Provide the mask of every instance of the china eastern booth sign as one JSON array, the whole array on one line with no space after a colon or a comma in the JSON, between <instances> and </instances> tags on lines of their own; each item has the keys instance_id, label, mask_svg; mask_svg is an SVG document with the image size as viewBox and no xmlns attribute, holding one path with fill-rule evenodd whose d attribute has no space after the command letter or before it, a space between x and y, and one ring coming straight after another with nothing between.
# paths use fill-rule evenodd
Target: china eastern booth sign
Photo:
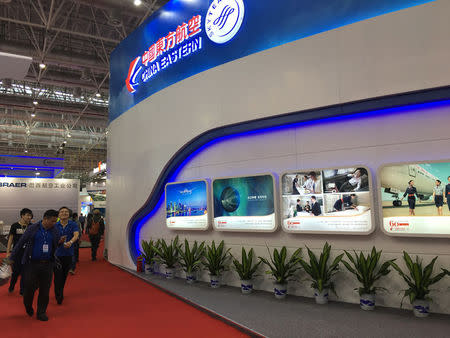
<instances>
[{"instance_id":1,"label":"china eastern booth sign","mask_svg":"<svg viewBox=\"0 0 450 338\"><path fill-rule=\"evenodd\" d=\"M209 7L206 13L196 14L187 20L179 23L179 25L158 38L147 48L139 55L132 60L129 66L128 75L126 79L126 87L129 92L133 94L137 91L139 86L145 84L159 73L174 65L185 61L188 57L201 51L204 47L203 39L205 34L214 44L222 44L231 40L238 32L242 23L245 11L243 0L214 0Z\"/></svg>"},{"instance_id":2,"label":"china eastern booth sign","mask_svg":"<svg viewBox=\"0 0 450 338\"><path fill-rule=\"evenodd\" d=\"M375 1L347 0L344 7L341 0L285 0L277 2L270 0L171 0L158 10L117 46L111 54L110 63L110 92L109 117L112 121L139 103L156 93L178 82L207 70L255 53L356 22L399 10L433 1L429 0L379 0Z\"/></svg>"}]
</instances>

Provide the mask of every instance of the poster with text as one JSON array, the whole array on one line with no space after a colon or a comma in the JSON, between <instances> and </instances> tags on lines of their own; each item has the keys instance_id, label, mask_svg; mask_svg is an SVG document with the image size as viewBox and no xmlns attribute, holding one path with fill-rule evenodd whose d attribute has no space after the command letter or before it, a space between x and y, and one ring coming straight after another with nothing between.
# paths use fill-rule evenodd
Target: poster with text
<instances>
[{"instance_id":1,"label":"poster with text","mask_svg":"<svg viewBox=\"0 0 450 338\"><path fill-rule=\"evenodd\" d=\"M231 231L273 231L276 229L274 196L274 179L271 174L252 176L215 179L213 183L214 215L214 226L216 230Z\"/></svg>"},{"instance_id":2,"label":"poster with text","mask_svg":"<svg viewBox=\"0 0 450 338\"><path fill-rule=\"evenodd\" d=\"M450 162L439 162L437 163L414 163L391 165L384 166L379 172L380 191L382 203L383 229L388 234L403 236L427 236L450 237Z\"/></svg>"},{"instance_id":3,"label":"poster with text","mask_svg":"<svg viewBox=\"0 0 450 338\"><path fill-rule=\"evenodd\" d=\"M354 167L352 168L341 168L320 170L316 169L286 173L281 178L281 215L283 229L288 232L321 233L341 233L368 234L373 230L370 187L370 173L365 167Z\"/></svg>"},{"instance_id":4,"label":"poster with text","mask_svg":"<svg viewBox=\"0 0 450 338\"><path fill-rule=\"evenodd\" d=\"M176 183L170 183L166 185L165 194L166 192L166 224L169 229L191 230L206 230L208 227L207 200L208 202L207 186L207 182L203 180L199 181Z\"/></svg>"}]
</instances>

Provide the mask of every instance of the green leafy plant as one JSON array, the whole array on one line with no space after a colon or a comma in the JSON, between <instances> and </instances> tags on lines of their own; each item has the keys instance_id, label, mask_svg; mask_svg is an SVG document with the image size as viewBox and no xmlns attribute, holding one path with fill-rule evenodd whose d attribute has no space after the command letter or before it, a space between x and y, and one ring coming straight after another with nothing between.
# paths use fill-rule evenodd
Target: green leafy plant
<instances>
[{"instance_id":1,"label":"green leafy plant","mask_svg":"<svg viewBox=\"0 0 450 338\"><path fill-rule=\"evenodd\" d=\"M296 271L300 269L299 262L300 262L302 249L300 248L293 253L289 259L287 259L287 250L285 246L279 251L275 248L272 255L268 247L267 249L269 253L270 261L262 256L258 258L270 269L266 271L267 274L271 274L275 279L277 283L281 284L285 284L289 278L293 277Z\"/></svg>"},{"instance_id":2,"label":"green leafy plant","mask_svg":"<svg viewBox=\"0 0 450 338\"><path fill-rule=\"evenodd\" d=\"M141 253L146 263L147 264L151 264L154 262L157 255L157 250L156 252L155 248L158 248L160 244L160 240L154 242L151 238L149 241L142 240L142 249Z\"/></svg>"},{"instance_id":3,"label":"green leafy plant","mask_svg":"<svg viewBox=\"0 0 450 338\"><path fill-rule=\"evenodd\" d=\"M349 262L342 260L342 262L349 272L355 275L362 286L357 288L359 295L366 294L376 294L376 291L384 288L374 286L374 283L382 277L387 275L391 272L390 268L391 264L395 259L384 262L380 266L380 260L382 251L377 251L375 247L373 247L371 253L366 256L361 252L358 254L354 250L354 257L348 252L344 250Z\"/></svg>"},{"instance_id":4,"label":"green leafy plant","mask_svg":"<svg viewBox=\"0 0 450 338\"><path fill-rule=\"evenodd\" d=\"M434 276L432 276L435 263L438 257L433 258L431 262L424 267L421 259L417 255L414 263L413 261L407 252L403 251L403 258L409 273L407 274L403 272L396 263L392 262L390 264L395 269L408 285L408 288L404 290L404 294L401 303L401 307L403 304L403 299L408 296L411 304L416 300L432 300L428 295L430 292L430 286L436 283L449 273L447 270L441 268L442 272Z\"/></svg>"},{"instance_id":5,"label":"green leafy plant","mask_svg":"<svg viewBox=\"0 0 450 338\"><path fill-rule=\"evenodd\" d=\"M199 245L196 240L190 249L189 242L185 238L183 249L179 251L180 259L180 263L184 270L187 274L191 274L199 269L203 259L205 252L205 242L201 242Z\"/></svg>"},{"instance_id":6,"label":"green leafy plant","mask_svg":"<svg viewBox=\"0 0 450 338\"><path fill-rule=\"evenodd\" d=\"M178 235L175 239L171 240L170 245L168 245L164 239L160 240L160 246L154 248L158 256L156 259L160 264L164 264L168 268L174 268L177 263L179 262L179 258L180 246L178 242Z\"/></svg>"},{"instance_id":7,"label":"green leafy plant","mask_svg":"<svg viewBox=\"0 0 450 338\"><path fill-rule=\"evenodd\" d=\"M324 246L321 254L319 259L317 259L316 255L307 247L308 254L309 258L309 264L303 259L300 260L300 263L306 272L311 278L312 283L311 287L321 292L325 289L330 289L335 295L336 293L334 286L334 283L332 279L335 274L339 271L339 264L342 259L344 254L337 256L331 264L332 265L328 265L328 261L330 257L331 246L326 242Z\"/></svg>"},{"instance_id":8,"label":"green leafy plant","mask_svg":"<svg viewBox=\"0 0 450 338\"><path fill-rule=\"evenodd\" d=\"M262 261L260 261L253 265L254 255L254 251L252 247L247 256L247 253L244 247L242 247L241 263L233 256L232 256L235 269L239 276L241 280L251 280L256 272Z\"/></svg>"},{"instance_id":9,"label":"green leafy plant","mask_svg":"<svg viewBox=\"0 0 450 338\"><path fill-rule=\"evenodd\" d=\"M227 267L227 262L230 256L229 253L230 249L225 250L224 245L223 239L216 248L215 242L213 240L211 246L207 245L206 249L204 266L208 269L210 275L214 275L219 276Z\"/></svg>"}]
</instances>

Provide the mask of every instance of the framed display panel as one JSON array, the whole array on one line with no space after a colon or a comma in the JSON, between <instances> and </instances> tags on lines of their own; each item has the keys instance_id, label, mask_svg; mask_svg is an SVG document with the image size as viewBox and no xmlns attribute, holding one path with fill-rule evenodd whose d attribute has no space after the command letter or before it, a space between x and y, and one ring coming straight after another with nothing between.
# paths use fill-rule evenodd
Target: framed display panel
<instances>
[{"instance_id":1,"label":"framed display panel","mask_svg":"<svg viewBox=\"0 0 450 338\"><path fill-rule=\"evenodd\" d=\"M280 178L281 202L281 220L283 230L290 233L333 234L367 235L374 231L372 181L370 171L367 167L358 165L351 167L339 167L323 169L311 169L286 172Z\"/></svg>"},{"instance_id":2,"label":"framed display panel","mask_svg":"<svg viewBox=\"0 0 450 338\"><path fill-rule=\"evenodd\" d=\"M166 226L170 229L177 230L207 230L209 226L208 219L208 202L209 198L208 193L208 182L205 180L195 180L197 181L192 181L169 183L165 185Z\"/></svg>"},{"instance_id":3,"label":"framed display panel","mask_svg":"<svg viewBox=\"0 0 450 338\"><path fill-rule=\"evenodd\" d=\"M382 206L381 210L382 230L389 236L442 237L446 238L450 237L450 209L449 205L450 195L450 160L442 161L410 162L387 164L380 167L377 174L378 178L378 187L379 196Z\"/></svg>"},{"instance_id":4,"label":"framed display panel","mask_svg":"<svg viewBox=\"0 0 450 338\"><path fill-rule=\"evenodd\" d=\"M215 230L222 231L265 232L273 232L277 229L276 214L275 189L275 179L272 173L247 176L218 178L213 180L212 186L213 210L213 225Z\"/></svg>"}]
</instances>

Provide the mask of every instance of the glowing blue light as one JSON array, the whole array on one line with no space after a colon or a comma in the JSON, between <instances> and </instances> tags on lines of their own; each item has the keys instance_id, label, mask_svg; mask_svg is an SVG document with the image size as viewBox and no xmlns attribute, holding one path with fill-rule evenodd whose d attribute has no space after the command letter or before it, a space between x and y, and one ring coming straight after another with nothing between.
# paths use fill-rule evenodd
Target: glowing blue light
<instances>
[{"instance_id":1,"label":"glowing blue light","mask_svg":"<svg viewBox=\"0 0 450 338\"><path fill-rule=\"evenodd\" d=\"M245 122L238 125L241 127L249 123L251 130L243 132L232 133L234 126L225 126L223 132L230 133L209 141L191 152L173 171L165 183L172 182L186 165L191 160L204 150L218 143L232 139L246 137L246 136L263 134L301 127L339 122L349 120L359 120L367 118L396 114L404 114L409 113L413 110L428 110L450 106L450 100L442 100L433 102L411 104L407 105L355 113L349 112L339 116L332 116L325 118L315 120L313 111L309 121L296 122L282 125L261 128L255 127L251 127L256 121ZM131 231L129 235L134 238L134 248L130 245L130 252L134 255L133 260L138 254L140 232L142 227L159 209L164 199L164 184L161 192L156 192L161 195L158 202L152 210L140 219L138 218L135 222L137 225L131 224L130 229ZM273 123L278 117L266 118ZM304 112L305 116L309 112ZM208 137L207 133L204 137ZM354 107L358 106L355 103Z\"/></svg>"}]
</instances>

